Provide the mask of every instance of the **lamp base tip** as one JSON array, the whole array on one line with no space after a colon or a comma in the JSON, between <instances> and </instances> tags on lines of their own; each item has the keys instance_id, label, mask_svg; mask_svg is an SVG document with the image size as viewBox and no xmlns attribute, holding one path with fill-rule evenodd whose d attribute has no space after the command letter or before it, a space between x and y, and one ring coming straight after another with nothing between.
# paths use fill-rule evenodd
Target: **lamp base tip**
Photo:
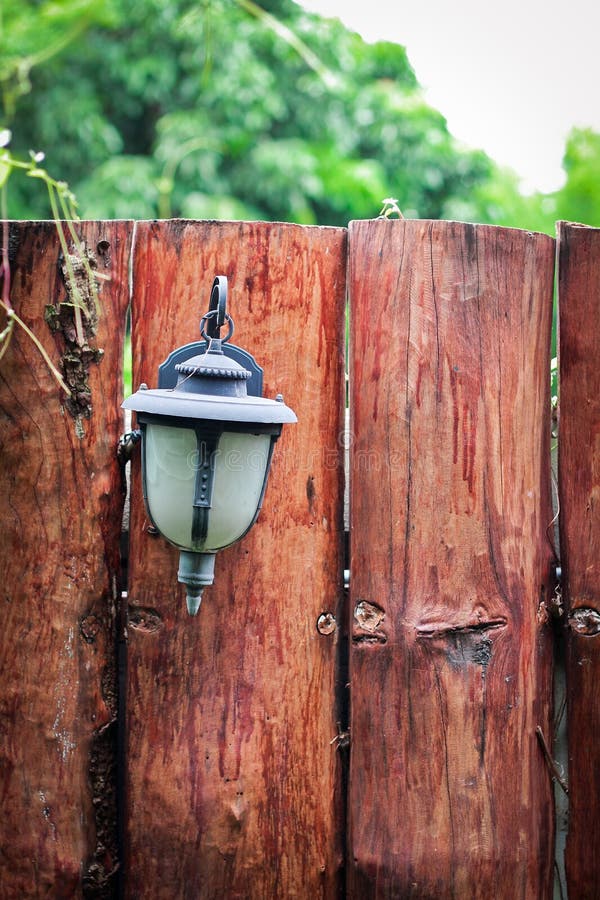
<instances>
[{"instance_id":1,"label":"lamp base tip","mask_svg":"<svg viewBox=\"0 0 600 900\"><path fill-rule=\"evenodd\" d=\"M201 604L202 596L202 590L198 593L193 593L187 592L186 597L186 601L188 613L192 616L196 616L199 610Z\"/></svg>"},{"instance_id":2,"label":"lamp base tip","mask_svg":"<svg viewBox=\"0 0 600 900\"><path fill-rule=\"evenodd\" d=\"M186 596L187 608L190 615L195 616L198 612L201 602L203 589L213 583L214 575L215 553L206 553L186 551L181 550L180 555L180 561L178 575L178 581L186 585Z\"/></svg>"}]
</instances>

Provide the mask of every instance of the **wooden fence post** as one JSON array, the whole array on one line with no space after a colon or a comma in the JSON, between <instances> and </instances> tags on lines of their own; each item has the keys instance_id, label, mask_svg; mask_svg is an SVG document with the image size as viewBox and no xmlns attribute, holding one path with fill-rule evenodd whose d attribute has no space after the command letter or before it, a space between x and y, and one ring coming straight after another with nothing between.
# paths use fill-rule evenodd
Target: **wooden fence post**
<instances>
[{"instance_id":1,"label":"wooden fence post","mask_svg":"<svg viewBox=\"0 0 600 900\"><path fill-rule=\"evenodd\" d=\"M199 317L206 311L213 276L229 276L229 310L236 324L236 342L254 354L264 368L267 397L281 391L298 416L298 425L288 426L278 444L260 521L241 543L217 555L215 586L206 590L198 618L188 617L181 587L176 581L177 553L160 538L148 534L136 471L133 475L130 557L127 789L127 895L135 899L335 897L342 877L341 802L335 714L336 634L319 634L316 621L323 611L339 617L342 569L342 415L346 231L262 223L201 223L171 221L138 225L133 274L134 385L156 385L157 367L175 346L198 338Z\"/></svg>"},{"instance_id":2,"label":"wooden fence post","mask_svg":"<svg viewBox=\"0 0 600 900\"><path fill-rule=\"evenodd\" d=\"M551 641L546 618L553 556L547 533L551 520L549 457L549 367L554 241L547 236L507 229L445 222L377 220L349 226L349 286L351 309L351 410L352 414L351 533L351 608L353 613L351 655L352 741L349 798L350 834L350 893L351 897L522 898L548 898L551 893L554 824L551 780L536 734L537 725L551 742Z\"/></svg>"},{"instance_id":3,"label":"wooden fence post","mask_svg":"<svg viewBox=\"0 0 600 900\"><path fill-rule=\"evenodd\" d=\"M117 866L114 751L116 704L114 632L122 494L116 454L122 393L122 355L128 292L127 279L131 223L77 223L76 228L99 275L101 313L93 334L84 326L91 347L104 351L104 357L76 345L71 294L60 271L65 264L53 222L10 224L11 305L27 326L36 334L56 366L63 367L74 394L68 402L31 339L18 326L0 366L0 515L2 519L0 547L0 778L2 801L0 824L0 893L4 898L110 896ZM75 280L88 303L87 281L73 255Z\"/></svg>"},{"instance_id":4,"label":"wooden fence post","mask_svg":"<svg viewBox=\"0 0 600 900\"><path fill-rule=\"evenodd\" d=\"M600 230L570 223L558 223L559 253L560 393L559 478L561 557L563 587L567 618L567 704L569 747L569 826L566 850L566 872L569 897L585 900L598 897L600 889L600 864L596 838L600 829L600 694L598 687L600 672L600 236Z\"/></svg>"}]
</instances>

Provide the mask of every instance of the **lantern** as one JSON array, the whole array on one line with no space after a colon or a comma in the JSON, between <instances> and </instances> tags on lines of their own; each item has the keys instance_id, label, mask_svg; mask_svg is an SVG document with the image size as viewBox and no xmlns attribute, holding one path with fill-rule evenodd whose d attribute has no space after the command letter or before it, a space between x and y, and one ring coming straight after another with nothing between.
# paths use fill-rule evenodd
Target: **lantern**
<instances>
[{"instance_id":1,"label":"lantern","mask_svg":"<svg viewBox=\"0 0 600 900\"><path fill-rule=\"evenodd\" d=\"M214 281L208 313L201 319L200 330L205 343L189 344L174 351L159 369L159 389L149 389L143 384L122 406L136 412L141 432L143 493L148 515L157 531L180 550L178 580L186 585L188 612L195 616L200 606L203 588L213 583L216 552L242 539L255 522L262 506L273 450L284 424L298 421L279 394L275 400L262 397L262 371L249 353L230 344L234 324L226 309L227 279L220 275ZM226 325L228 334L222 339L219 331Z\"/></svg>"}]
</instances>

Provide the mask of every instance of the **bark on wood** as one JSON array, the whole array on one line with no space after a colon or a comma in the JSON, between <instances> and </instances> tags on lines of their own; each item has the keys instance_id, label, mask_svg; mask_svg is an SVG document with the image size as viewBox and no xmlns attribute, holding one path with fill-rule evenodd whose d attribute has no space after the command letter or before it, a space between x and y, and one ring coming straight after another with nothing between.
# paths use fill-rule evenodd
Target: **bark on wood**
<instances>
[{"instance_id":1,"label":"bark on wood","mask_svg":"<svg viewBox=\"0 0 600 900\"><path fill-rule=\"evenodd\" d=\"M121 510L120 476L115 453L120 427L119 405L122 397L122 351L128 293L127 279L131 224L127 223L80 223L75 228L86 244L96 271L109 279L99 281L102 313L96 326L86 325L90 346L104 350L101 361L93 351L82 354L74 346L72 307L60 306L71 298L61 273L60 246L53 222L10 225L11 296L14 309L37 336L70 383L76 386L70 407L32 341L16 326L10 348L0 363L0 570L2 582L0 590L0 782L2 786L2 815L0 819L0 893L4 898L109 896L117 862L114 780L114 729L116 702L113 642Z\"/></svg>"},{"instance_id":2,"label":"bark on wood","mask_svg":"<svg viewBox=\"0 0 600 900\"><path fill-rule=\"evenodd\" d=\"M550 897L553 850L553 807L551 781L535 732L539 724L550 741L551 649L547 619L552 552L546 533L550 521L548 388L554 242L546 236L490 227L422 221L352 223L348 240L352 346L351 660L352 740L349 799L350 833L350 897L523 898Z\"/></svg>"},{"instance_id":3,"label":"bark on wood","mask_svg":"<svg viewBox=\"0 0 600 900\"><path fill-rule=\"evenodd\" d=\"M206 590L197 619L187 616L183 591L176 578L178 552L148 532L135 472L131 515L128 710L127 891L130 898L334 897L340 883L341 851L340 806L335 706L336 632L320 635L316 626L321 612L339 613L342 561L342 475L339 437L342 427L345 231L266 224L170 222L139 225L135 254L133 311L134 383L156 384L156 368L176 345L199 338L198 323L207 306L214 274L229 276L229 310L236 322L235 342L254 353L265 372L265 395L282 392L300 422L286 428L277 446L263 510L257 524L241 543L217 554L215 585Z\"/></svg>"},{"instance_id":4,"label":"bark on wood","mask_svg":"<svg viewBox=\"0 0 600 900\"><path fill-rule=\"evenodd\" d=\"M594 837L600 831L600 786L597 776L600 766L600 695L597 688L600 674L600 392L600 230L559 222L560 400L559 485L560 511L561 560L567 621L567 701L569 748L569 827L566 851L566 871L569 897L586 899L599 897L600 862Z\"/></svg>"}]
</instances>

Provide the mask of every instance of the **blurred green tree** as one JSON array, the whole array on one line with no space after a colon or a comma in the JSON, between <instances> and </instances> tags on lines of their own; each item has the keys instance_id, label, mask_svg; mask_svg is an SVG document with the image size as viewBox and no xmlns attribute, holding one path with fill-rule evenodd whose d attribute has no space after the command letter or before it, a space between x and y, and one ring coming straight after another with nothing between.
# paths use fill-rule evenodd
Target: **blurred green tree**
<instances>
[{"instance_id":1,"label":"blurred green tree","mask_svg":"<svg viewBox=\"0 0 600 900\"><path fill-rule=\"evenodd\" d=\"M566 173L566 183L556 195L557 218L584 223L589 225L600 226L600 134L590 129L574 128L568 138L563 163Z\"/></svg>"},{"instance_id":2,"label":"blurred green tree","mask_svg":"<svg viewBox=\"0 0 600 900\"><path fill-rule=\"evenodd\" d=\"M384 196L394 196L406 217L456 218L554 232L555 218L600 223L600 136L587 129L573 130L565 152L566 185L554 195L523 195L516 173L496 166L483 151L464 149L450 134L442 115L426 103L403 46L385 42L368 44L337 21L310 14L290 0L189 0L3 0L0 9L0 90L3 113L0 125L13 131L12 152L26 159L30 149L45 151L48 169L68 180L78 197L82 214L89 217L163 217L276 219L343 226L352 218L376 216ZM35 218L49 213L32 179L11 179L8 212L14 218Z\"/></svg>"},{"instance_id":3,"label":"blurred green tree","mask_svg":"<svg viewBox=\"0 0 600 900\"><path fill-rule=\"evenodd\" d=\"M467 198L492 175L493 163L481 152L461 149L450 135L443 117L425 102L403 46L382 42L370 46L336 20L325 20L308 13L290 0L263 0L261 7L249 0L112 0L109 17L100 22L91 18L91 0L64 0L52 4L7 0L15 10L4 38L8 43L12 27L14 62L10 84L19 83L18 102L11 105L12 150L26 155L30 148L45 150L48 168L67 177L78 197L82 213L90 217L147 217L181 215L190 217L285 219L305 223L346 224L350 219L376 215L384 196L395 195L406 216L441 217L449 203ZM49 15L53 5L62 8L64 43L38 67L29 67L26 86L18 81L19 58L36 56L17 35L33 32L42 9ZM40 200L25 179L11 187L9 214L27 218L38 216Z\"/></svg>"},{"instance_id":4,"label":"blurred green tree","mask_svg":"<svg viewBox=\"0 0 600 900\"><path fill-rule=\"evenodd\" d=\"M19 99L31 90L32 71L58 55L93 23L114 24L116 11L111 0L101 3L91 0L3 0L0 9L0 94L3 116L6 124L14 116Z\"/></svg>"}]
</instances>

